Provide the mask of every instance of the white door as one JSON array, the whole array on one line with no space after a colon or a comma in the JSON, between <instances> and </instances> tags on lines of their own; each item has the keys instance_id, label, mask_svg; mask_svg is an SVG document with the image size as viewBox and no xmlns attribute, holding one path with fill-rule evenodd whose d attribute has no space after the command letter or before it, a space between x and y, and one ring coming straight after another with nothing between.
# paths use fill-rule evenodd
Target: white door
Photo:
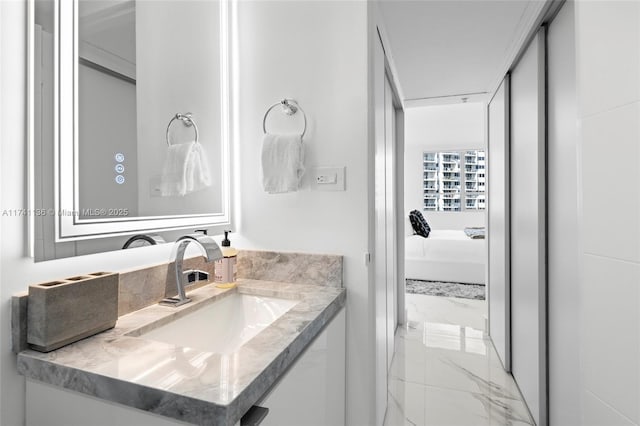
<instances>
[{"instance_id":1,"label":"white door","mask_svg":"<svg viewBox=\"0 0 640 426\"><path fill-rule=\"evenodd\" d=\"M489 334L505 370L510 371L511 366L510 349L510 290L509 213L509 76L507 75L489 104L488 109L488 123L489 131L487 159L488 179L488 269L489 273L487 282L488 294L489 326Z\"/></svg>"},{"instance_id":2,"label":"white door","mask_svg":"<svg viewBox=\"0 0 640 426\"><path fill-rule=\"evenodd\" d=\"M538 426L547 426L547 385L546 286L545 147L545 30L540 30L511 74L511 162L510 166L511 176L511 340L511 371Z\"/></svg>"}]
</instances>

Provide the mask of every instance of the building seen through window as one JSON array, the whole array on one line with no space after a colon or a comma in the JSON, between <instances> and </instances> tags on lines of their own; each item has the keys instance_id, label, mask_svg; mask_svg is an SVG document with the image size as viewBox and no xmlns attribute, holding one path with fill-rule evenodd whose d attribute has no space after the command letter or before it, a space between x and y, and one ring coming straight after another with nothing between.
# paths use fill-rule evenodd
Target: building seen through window
<instances>
[{"instance_id":1,"label":"building seen through window","mask_svg":"<svg viewBox=\"0 0 640 426\"><path fill-rule=\"evenodd\" d=\"M484 210L486 201L485 182L485 152L481 150L466 150L462 151L450 151L428 152L423 153L423 211L473 211Z\"/></svg>"}]
</instances>

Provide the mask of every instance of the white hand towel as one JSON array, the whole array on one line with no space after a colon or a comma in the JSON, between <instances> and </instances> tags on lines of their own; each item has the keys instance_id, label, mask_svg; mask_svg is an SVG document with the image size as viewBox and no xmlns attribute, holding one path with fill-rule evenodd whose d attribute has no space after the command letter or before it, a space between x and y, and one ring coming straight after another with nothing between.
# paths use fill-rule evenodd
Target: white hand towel
<instances>
[{"instance_id":1,"label":"white hand towel","mask_svg":"<svg viewBox=\"0 0 640 426\"><path fill-rule=\"evenodd\" d=\"M263 142L262 153L262 181L264 190L269 193L281 193L297 191L299 187L300 180L304 172L304 153L301 135L297 134L279 135L265 134Z\"/></svg>"},{"instance_id":2,"label":"white hand towel","mask_svg":"<svg viewBox=\"0 0 640 426\"><path fill-rule=\"evenodd\" d=\"M168 147L167 155L164 163L160 187L162 196L182 196L205 188L211 185L211 181L207 159L201 144L196 142L174 144Z\"/></svg>"}]
</instances>

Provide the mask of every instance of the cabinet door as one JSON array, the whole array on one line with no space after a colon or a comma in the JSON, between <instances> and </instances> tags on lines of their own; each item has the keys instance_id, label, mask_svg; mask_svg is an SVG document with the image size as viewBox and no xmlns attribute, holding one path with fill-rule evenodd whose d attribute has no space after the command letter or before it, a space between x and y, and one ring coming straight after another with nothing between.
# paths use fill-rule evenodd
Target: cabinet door
<instances>
[{"instance_id":1,"label":"cabinet door","mask_svg":"<svg viewBox=\"0 0 640 426\"><path fill-rule=\"evenodd\" d=\"M257 405L267 408L270 411L260 426L344 426L345 418L345 312L343 308L305 350L283 376Z\"/></svg>"},{"instance_id":2,"label":"cabinet door","mask_svg":"<svg viewBox=\"0 0 640 426\"><path fill-rule=\"evenodd\" d=\"M66 389L30 379L26 379L26 426L139 426L190 426L187 423L123 405L104 400Z\"/></svg>"}]
</instances>

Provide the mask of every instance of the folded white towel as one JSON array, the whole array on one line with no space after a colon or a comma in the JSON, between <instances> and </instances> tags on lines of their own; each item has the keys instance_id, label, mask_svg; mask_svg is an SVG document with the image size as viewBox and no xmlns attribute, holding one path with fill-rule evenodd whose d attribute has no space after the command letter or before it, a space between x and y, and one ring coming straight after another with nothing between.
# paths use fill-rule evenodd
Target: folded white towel
<instances>
[{"instance_id":1,"label":"folded white towel","mask_svg":"<svg viewBox=\"0 0 640 426\"><path fill-rule=\"evenodd\" d=\"M205 188L211 185L211 180L206 156L201 144L197 142L174 144L168 147L167 155L164 163L160 188L162 196L182 196Z\"/></svg>"},{"instance_id":2,"label":"folded white towel","mask_svg":"<svg viewBox=\"0 0 640 426\"><path fill-rule=\"evenodd\" d=\"M304 153L301 135L297 134L277 135L265 134L263 142L262 153L262 165L263 187L266 192L271 193L280 193L297 191L299 186L300 180L304 172Z\"/></svg>"}]
</instances>

